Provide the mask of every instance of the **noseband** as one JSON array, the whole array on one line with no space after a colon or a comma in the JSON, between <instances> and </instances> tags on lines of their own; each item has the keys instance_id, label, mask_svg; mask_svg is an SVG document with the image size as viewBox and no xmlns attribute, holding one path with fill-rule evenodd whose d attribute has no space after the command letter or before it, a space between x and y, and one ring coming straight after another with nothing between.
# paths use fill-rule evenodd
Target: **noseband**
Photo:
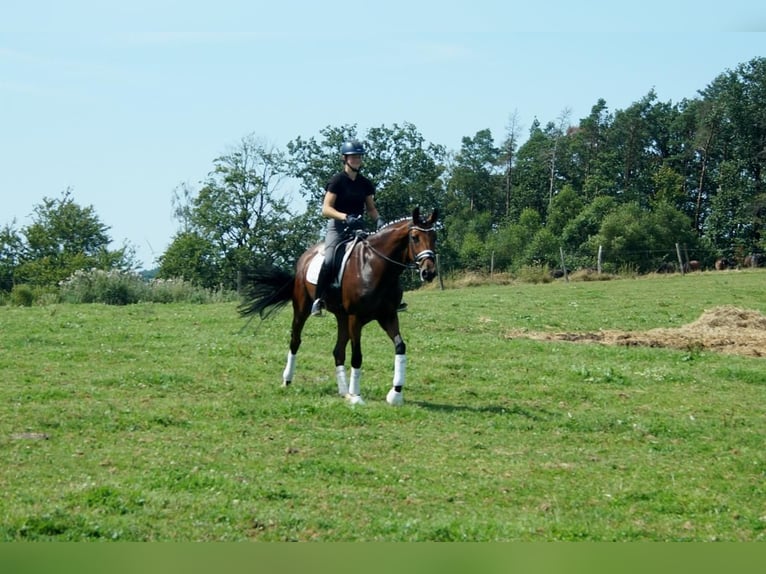
<instances>
[{"instance_id":1,"label":"noseband","mask_svg":"<svg viewBox=\"0 0 766 574\"><path fill-rule=\"evenodd\" d=\"M435 251L428 249L424 249L413 256L414 263L409 267L420 269L422 270L420 264L424 261L429 259L435 263ZM413 253L414 242L413 241L411 231L414 230L425 232L432 231L427 229L410 224L408 233L410 253Z\"/></svg>"}]
</instances>

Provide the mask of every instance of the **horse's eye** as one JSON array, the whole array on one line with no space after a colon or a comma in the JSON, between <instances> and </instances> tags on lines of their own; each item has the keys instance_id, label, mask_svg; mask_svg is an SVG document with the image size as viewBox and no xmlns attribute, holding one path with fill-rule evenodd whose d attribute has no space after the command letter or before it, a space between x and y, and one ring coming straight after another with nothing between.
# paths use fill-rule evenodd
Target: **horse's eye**
<instances>
[{"instance_id":1,"label":"horse's eye","mask_svg":"<svg viewBox=\"0 0 766 574\"><path fill-rule=\"evenodd\" d=\"M413 237L413 242L416 244L420 242L420 237L416 235L416 236Z\"/></svg>"}]
</instances>

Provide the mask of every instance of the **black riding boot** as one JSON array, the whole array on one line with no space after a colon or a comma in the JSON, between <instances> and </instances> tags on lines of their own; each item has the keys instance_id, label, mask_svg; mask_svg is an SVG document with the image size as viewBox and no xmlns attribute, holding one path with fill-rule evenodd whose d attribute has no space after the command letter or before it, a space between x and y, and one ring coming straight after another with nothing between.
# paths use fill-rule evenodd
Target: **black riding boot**
<instances>
[{"instance_id":1,"label":"black riding boot","mask_svg":"<svg viewBox=\"0 0 766 574\"><path fill-rule=\"evenodd\" d=\"M325 306L323 297L331 278L331 271L330 266L323 262L318 275L315 293L315 299L312 305L311 316L322 316L322 310Z\"/></svg>"}]
</instances>

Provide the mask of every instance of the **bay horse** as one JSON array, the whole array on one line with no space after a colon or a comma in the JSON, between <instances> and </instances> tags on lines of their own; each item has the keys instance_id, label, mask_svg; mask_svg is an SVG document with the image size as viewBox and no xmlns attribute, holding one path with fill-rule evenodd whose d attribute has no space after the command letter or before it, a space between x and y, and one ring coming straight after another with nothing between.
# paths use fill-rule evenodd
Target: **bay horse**
<instances>
[{"instance_id":1,"label":"bay horse","mask_svg":"<svg viewBox=\"0 0 766 574\"><path fill-rule=\"evenodd\" d=\"M327 310L335 316L337 324L337 336L333 352L338 393L352 404L364 404L361 395L361 371L363 359L361 344L362 327L375 319L392 341L395 355L392 387L386 396L386 402L394 407L403 404L403 391L406 375L406 345L401 335L397 310L403 294L398 278L406 268L417 269L421 280L429 283L436 275L435 251L436 233L434 227L439 212L435 209L428 218L421 218L419 207L415 207L411 216L387 224L377 231L369 234L358 234L345 262L339 287L328 288L324 298ZM238 308L241 317L258 314L263 320L292 300L293 314L289 350L283 376L283 386L290 385L294 376L303 327L309 317L316 287L307 279L310 263L316 257L323 257L324 244L320 242L301 254L293 273L273 266L256 269L248 278L243 301ZM350 382L345 375L346 346L351 341L351 361Z\"/></svg>"}]
</instances>

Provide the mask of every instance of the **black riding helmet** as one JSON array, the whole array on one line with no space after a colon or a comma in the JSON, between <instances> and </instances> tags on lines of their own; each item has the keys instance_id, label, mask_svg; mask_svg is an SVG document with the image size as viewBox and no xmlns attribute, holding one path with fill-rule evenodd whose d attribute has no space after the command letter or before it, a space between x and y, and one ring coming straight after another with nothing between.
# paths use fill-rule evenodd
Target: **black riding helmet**
<instances>
[{"instance_id":1,"label":"black riding helmet","mask_svg":"<svg viewBox=\"0 0 766 574\"><path fill-rule=\"evenodd\" d=\"M364 147L362 143L356 140L350 140L343 143L341 147L341 153L343 156L350 155L364 155L365 151Z\"/></svg>"}]
</instances>

